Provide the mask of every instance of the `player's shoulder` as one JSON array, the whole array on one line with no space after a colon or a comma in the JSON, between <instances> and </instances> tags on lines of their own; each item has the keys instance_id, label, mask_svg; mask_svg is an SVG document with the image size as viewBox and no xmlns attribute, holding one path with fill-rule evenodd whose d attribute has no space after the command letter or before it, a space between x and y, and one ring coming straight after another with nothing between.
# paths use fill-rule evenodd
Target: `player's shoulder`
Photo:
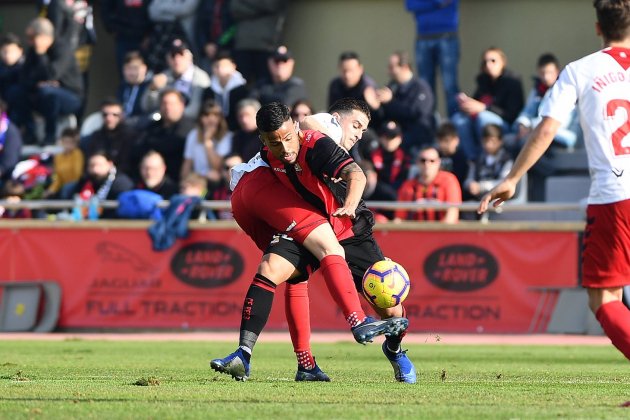
<instances>
[{"instance_id":1,"label":"player's shoulder","mask_svg":"<svg viewBox=\"0 0 630 420\"><path fill-rule=\"evenodd\" d=\"M316 146L321 147L327 143L331 143L336 144L332 139L325 134L315 130L303 130L304 137L302 145L303 147L312 148Z\"/></svg>"},{"instance_id":2,"label":"player's shoulder","mask_svg":"<svg viewBox=\"0 0 630 420\"><path fill-rule=\"evenodd\" d=\"M569 71L581 73L585 71L591 71L598 67L599 64L603 64L610 63L610 56L606 52L607 49L603 49L591 53L578 59L571 62L566 66L566 70Z\"/></svg>"}]
</instances>

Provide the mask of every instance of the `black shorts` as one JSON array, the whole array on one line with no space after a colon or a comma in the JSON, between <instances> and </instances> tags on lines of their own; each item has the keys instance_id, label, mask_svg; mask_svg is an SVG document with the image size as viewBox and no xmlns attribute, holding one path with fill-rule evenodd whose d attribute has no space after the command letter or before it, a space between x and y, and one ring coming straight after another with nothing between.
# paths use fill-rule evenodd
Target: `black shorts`
<instances>
[{"instance_id":1,"label":"black shorts","mask_svg":"<svg viewBox=\"0 0 630 420\"><path fill-rule=\"evenodd\" d=\"M355 237L349 238L340 242L345 251L347 262L352 274L356 289L362 293L362 279L365 272L371 265L378 261L385 259L381 250L371 232L360 237ZM319 268L319 262L308 250L291 239L283 235L278 235L270 244L265 251L265 254L269 253L273 253L282 257L289 261L301 274L288 282L292 283L307 280L310 274Z\"/></svg>"}]
</instances>

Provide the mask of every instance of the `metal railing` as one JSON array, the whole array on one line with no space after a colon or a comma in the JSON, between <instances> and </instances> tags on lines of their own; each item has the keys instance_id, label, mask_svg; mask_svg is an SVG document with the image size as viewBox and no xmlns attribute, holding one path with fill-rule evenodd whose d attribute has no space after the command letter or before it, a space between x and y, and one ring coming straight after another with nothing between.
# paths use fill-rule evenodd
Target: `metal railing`
<instances>
[{"instance_id":1,"label":"metal railing","mask_svg":"<svg viewBox=\"0 0 630 420\"><path fill-rule=\"evenodd\" d=\"M451 208L457 208L462 212L477 212L478 202L467 202L455 204L440 202L401 202L379 201L366 201L368 208L388 211L403 210L419 211L424 210L445 210ZM480 221L487 222L489 213L517 212L543 212L566 211L583 212L585 208L584 203L568 202L551 203L537 202L518 204L512 204L508 201L498 208L491 207ZM12 210L22 209L63 211L72 209L75 205L74 200L26 200L15 202L0 200L0 207ZM202 201L200 205L203 210L228 210L232 208L229 200L219 200L217 201ZM109 209L118 207L118 202L114 200L99 201L99 207ZM157 204L160 208L168 207L169 202L165 200Z\"/></svg>"}]
</instances>

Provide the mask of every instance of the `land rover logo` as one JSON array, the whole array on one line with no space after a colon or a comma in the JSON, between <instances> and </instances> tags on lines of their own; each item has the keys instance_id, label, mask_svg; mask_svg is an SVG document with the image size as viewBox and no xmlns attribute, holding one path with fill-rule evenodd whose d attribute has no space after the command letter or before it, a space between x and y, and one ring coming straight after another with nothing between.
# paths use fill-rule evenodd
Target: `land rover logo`
<instances>
[{"instance_id":1,"label":"land rover logo","mask_svg":"<svg viewBox=\"0 0 630 420\"><path fill-rule=\"evenodd\" d=\"M436 286L442 289L457 292L467 292L481 289L489 285L496 279L498 272L498 263L494 257L484 249L469 245L453 245L437 249L427 257L424 263L424 272L429 281Z\"/></svg>"},{"instance_id":2,"label":"land rover logo","mask_svg":"<svg viewBox=\"0 0 630 420\"><path fill-rule=\"evenodd\" d=\"M187 245L178 251L173 257L171 261L171 270L176 277L183 282L189 285L200 288L213 288L223 286L236 280L242 273L244 264L241 256L238 252L231 248L222 244L207 242L200 242Z\"/></svg>"}]
</instances>

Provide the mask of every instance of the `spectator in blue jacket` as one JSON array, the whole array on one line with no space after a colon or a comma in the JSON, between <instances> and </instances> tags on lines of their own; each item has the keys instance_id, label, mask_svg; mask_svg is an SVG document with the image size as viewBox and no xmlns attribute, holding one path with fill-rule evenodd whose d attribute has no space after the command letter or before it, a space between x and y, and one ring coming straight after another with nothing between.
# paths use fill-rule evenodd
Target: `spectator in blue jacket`
<instances>
[{"instance_id":1,"label":"spectator in blue jacket","mask_svg":"<svg viewBox=\"0 0 630 420\"><path fill-rule=\"evenodd\" d=\"M459 16L458 9L460 0L406 0L405 4L408 11L414 14L416 25L416 59L418 75L428 82L434 94L436 93L436 87L435 76L437 67L439 67L446 103L448 116L452 116L458 109L456 98L459 91L458 82L458 66L460 51L458 35Z\"/></svg>"}]
</instances>

